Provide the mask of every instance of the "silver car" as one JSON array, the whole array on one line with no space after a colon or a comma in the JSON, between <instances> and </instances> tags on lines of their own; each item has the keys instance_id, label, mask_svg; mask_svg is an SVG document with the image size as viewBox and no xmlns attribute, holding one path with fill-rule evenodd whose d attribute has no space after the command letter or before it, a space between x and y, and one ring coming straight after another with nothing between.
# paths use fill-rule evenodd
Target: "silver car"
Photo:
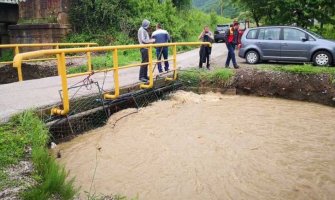
<instances>
[{"instance_id":1,"label":"silver car","mask_svg":"<svg viewBox=\"0 0 335 200\"><path fill-rule=\"evenodd\" d=\"M263 61L271 60L276 61L301 62L312 62L316 65L321 66L327 66L332 65L335 58L335 41L327 40L316 34L301 28L289 26L271 26L267 27L260 27L248 29L243 33L241 40L241 47L239 51L239 57L245 58L247 63L254 64Z\"/></svg>"}]
</instances>

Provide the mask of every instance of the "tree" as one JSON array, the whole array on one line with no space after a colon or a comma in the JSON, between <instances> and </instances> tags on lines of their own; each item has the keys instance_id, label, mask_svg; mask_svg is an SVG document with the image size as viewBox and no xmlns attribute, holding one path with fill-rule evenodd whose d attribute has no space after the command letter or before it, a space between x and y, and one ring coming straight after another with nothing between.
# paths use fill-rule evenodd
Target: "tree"
<instances>
[{"instance_id":1,"label":"tree","mask_svg":"<svg viewBox=\"0 0 335 200\"><path fill-rule=\"evenodd\" d=\"M258 1L252 0L234 0L235 5L239 6L242 10L249 11L257 26L261 25L260 24L261 19L265 16L266 16L267 11L266 6L267 6L269 1L267 0L256 0Z\"/></svg>"},{"instance_id":2,"label":"tree","mask_svg":"<svg viewBox=\"0 0 335 200\"><path fill-rule=\"evenodd\" d=\"M220 12L221 16L223 16L223 10L224 8L225 0L219 0Z\"/></svg>"},{"instance_id":3,"label":"tree","mask_svg":"<svg viewBox=\"0 0 335 200\"><path fill-rule=\"evenodd\" d=\"M191 6L192 1L190 0L172 0L172 3L179 9L189 9Z\"/></svg>"},{"instance_id":4,"label":"tree","mask_svg":"<svg viewBox=\"0 0 335 200\"><path fill-rule=\"evenodd\" d=\"M266 24L279 25L290 25L295 24L305 28L314 26L315 19L316 20L321 23L321 28L324 23L333 23L334 9L335 0L266 0L268 1L262 0L255 1L253 0L235 0L234 2L245 10L250 12L252 17L255 21L258 27L261 20L263 22Z\"/></svg>"}]
</instances>

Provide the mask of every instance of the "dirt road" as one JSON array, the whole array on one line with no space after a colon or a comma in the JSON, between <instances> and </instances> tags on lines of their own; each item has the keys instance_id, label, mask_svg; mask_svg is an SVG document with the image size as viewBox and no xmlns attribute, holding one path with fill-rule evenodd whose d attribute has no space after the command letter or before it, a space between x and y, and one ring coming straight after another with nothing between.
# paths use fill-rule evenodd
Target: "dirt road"
<instances>
[{"instance_id":1,"label":"dirt road","mask_svg":"<svg viewBox=\"0 0 335 200\"><path fill-rule=\"evenodd\" d=\"M36 108L60 102L59 91L61 88L60 79L57 75L56 77L51 77L39 79L0 85L0 121L5 121L12 115L30 108ZM177 56L177 66L183 69L198 66L199 49L195 49L188 52L182 53ZM224 66L224 62L226 58L227 52L225 45L221 43L219 44L214 44L212 52L212 66ZM120 72L120 82L122 86L134 83L138 81L138 68L132 68ZM113 73L108 73L105 82L104 89L113 89ZM104 78L103 72L92 76L92 80L98 81L101 86ZM79 77L68 79L69 86L70 86L84 79L86 76Z\"/></svg>"}]
</instances>

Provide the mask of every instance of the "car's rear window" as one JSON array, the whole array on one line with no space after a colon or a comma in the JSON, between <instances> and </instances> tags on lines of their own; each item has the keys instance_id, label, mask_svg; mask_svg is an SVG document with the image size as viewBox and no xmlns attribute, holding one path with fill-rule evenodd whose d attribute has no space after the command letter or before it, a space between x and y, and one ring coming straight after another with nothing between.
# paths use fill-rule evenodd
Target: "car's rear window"
<instances>
[{"instance_id":1,"label":"car's rear window","mask_svg":"<svg viewBox=\"0 0 335 200\"><path fill-rule=\"evenodd\" d=\"M257 35L257 29L252 29L254 30L250 30L247 35L246 38L249 39L256 39Z\"/></svg>"},{"instance_id":2,"label":"car's rear window","mask_svg":"<svg viewBox=\"0 0 335 200\"><path fill-rule=\"evenodd\" d=\"M230 25L219 25L215 28L219 31L220 30L224 30L230 27L228 26Z\"/></svg>"}]
</instances>

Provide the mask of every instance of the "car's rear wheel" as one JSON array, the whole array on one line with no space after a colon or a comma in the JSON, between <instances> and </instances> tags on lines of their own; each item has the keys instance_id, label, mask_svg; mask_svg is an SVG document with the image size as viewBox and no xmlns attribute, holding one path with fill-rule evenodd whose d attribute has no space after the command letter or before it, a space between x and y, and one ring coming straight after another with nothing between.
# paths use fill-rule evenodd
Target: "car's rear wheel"
<instances>
[{"instance_id":1,"label":"car's rear wheel","mask_svg":"<svg viewBox=\"0 0 335 200\"><path fill-rule=\"evenodd\" d=\"M313 57L313 61L314 65L321 66L329 66L332 62L332 58L329 52L325 51L319 51L315 53Z\"/></svg>"},{"instance_id":2,"label":"car's rear wheel","mask_svg":"<svg viewBox=\"0 0 335 200\"><path fill-rule=\"evenodd\" d=\"M251 50L247 52L245 58L246 58L246 62L249 64L255 64L259 62L259 55L257 51Z\"/></svg>"}]
</instances>

